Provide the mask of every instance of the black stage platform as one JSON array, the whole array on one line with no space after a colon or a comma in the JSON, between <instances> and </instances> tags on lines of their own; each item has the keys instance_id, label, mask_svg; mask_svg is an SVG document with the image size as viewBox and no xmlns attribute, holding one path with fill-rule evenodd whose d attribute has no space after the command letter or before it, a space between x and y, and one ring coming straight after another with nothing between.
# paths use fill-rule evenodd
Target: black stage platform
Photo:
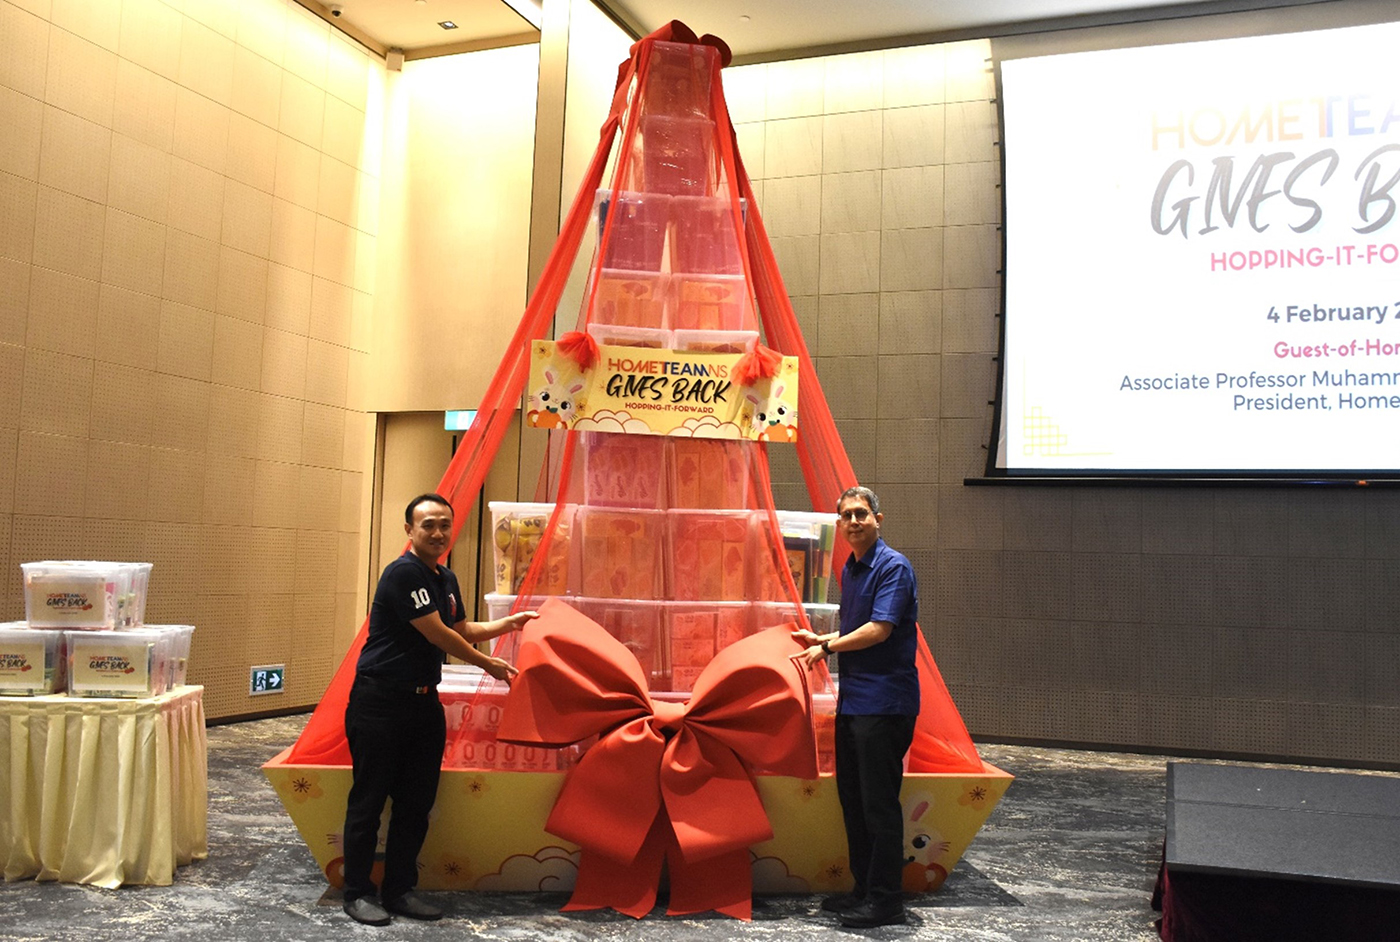
<instances>
[{"instance_id":1,"label":"black stage platform","mask_svg":"<svg viewBox=\"0 0 1400 942\"><path fill-rule=\"evenodd\" d=\"M1284 940L1380 942L1400 939L1400 777L1173 761L1167 767L1166 843L1154 903L1163 913L1161 937L1169 942L1277 942Z\"/></svg>"}]
</instances>

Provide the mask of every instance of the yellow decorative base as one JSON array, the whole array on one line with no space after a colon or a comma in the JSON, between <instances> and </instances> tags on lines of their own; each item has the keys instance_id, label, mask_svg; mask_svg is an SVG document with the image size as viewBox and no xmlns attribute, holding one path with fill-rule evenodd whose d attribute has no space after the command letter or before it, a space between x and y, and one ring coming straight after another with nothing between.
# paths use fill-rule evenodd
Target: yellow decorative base
<instances>
[{"instance_id":1,"label":"yellow decorative base","mask_svg":"<svg viewBox=\"0 0 1400 942\"><path fill-rule=\"evenodd\" d=\"M574 887L579 848L546 832L543 827L567 773L445 769L442 774L430 829L420 856L419 888L427 890L459 889L518 891L569 891ZM844 831L834 777L807 780L780 776L758 776L758 788L774 830L775 838L752 847L756 893L821 893L851 888ZM931 892L941 885L1009 786L1013 776L984 762L981 774L907 774L901 794L905 813L906 864L903 881L908 892ZM262 767L331 885L341 886L341 837L352 771L346 766L287 766L289 748Z\"/></svg>"}]
</instances>

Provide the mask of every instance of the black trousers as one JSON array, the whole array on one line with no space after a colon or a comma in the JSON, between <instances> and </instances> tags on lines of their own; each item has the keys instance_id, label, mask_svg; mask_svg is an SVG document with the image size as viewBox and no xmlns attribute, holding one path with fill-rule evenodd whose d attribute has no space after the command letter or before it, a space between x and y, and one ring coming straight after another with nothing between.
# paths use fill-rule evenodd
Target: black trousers
<instances>
[{"instance_id":1,"label":"black trousers","mask_svg":"<svg viewBox=\"0 0 1400 942\"><path fill-rule=\"evenodd\" d=\"M393 800L385 848L382 899L394 900L413 889L417 881L417 859L428 830L429 814L435 802L446 736L445 716L435 690L421 694L365 676L358 676L352 687L346 712L346 732L352 759L353 782L348 799L343 838L345 897L347 901L377 892L371 876L382 813L387 799Z\"/></svg>"},{"instance_id":2,"label":"black trousers","mask_svg":"<svg viewBox=\"0 0 1400 942\"><path fill-rule=\"evenodd\" d=\"M847 835L849 864L855 883L855 894L863 895L878 907L902 905L902 870L904 862L904 816L900 800L903 756L911 745L916 717L897 715L847 715L838 713L835 719L835 758L836 780Z\"/></svg>"}]
</instances>

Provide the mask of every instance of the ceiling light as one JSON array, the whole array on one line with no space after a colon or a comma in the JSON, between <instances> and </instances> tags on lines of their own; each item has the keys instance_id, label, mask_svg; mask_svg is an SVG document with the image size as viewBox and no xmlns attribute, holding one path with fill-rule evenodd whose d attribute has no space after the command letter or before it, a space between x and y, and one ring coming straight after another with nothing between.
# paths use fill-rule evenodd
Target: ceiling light
<instances>
[{"instance_id":1,"label":"ceiling light","mask_svg":"<svg viewBox=\"0 0 1400 942\"><path fill-rule=\"evenodd\" d=\"M451 30L459 28L456 23L450 20L445 20L438 23L439 26L445 30Z\"/></svg>"}]
</instances>

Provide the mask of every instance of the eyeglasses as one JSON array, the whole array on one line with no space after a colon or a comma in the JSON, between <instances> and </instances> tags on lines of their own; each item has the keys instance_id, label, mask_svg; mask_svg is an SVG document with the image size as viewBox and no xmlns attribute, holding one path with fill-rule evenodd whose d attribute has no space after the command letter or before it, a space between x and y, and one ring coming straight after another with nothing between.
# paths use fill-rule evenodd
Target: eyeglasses
<instances>
[{"instance_id":1,"label":"eyeglasses","mask_svg":"<svg viewBox=\"0 0 1400 942\"><path fill-rule=\"evenodd\" d=\"M839 516L842 521L849 522L853 521L858 522L863 522L871 516L871 512L867 508L861 507L856 507L840 512Z\"/></svg>"}]
</instances>

